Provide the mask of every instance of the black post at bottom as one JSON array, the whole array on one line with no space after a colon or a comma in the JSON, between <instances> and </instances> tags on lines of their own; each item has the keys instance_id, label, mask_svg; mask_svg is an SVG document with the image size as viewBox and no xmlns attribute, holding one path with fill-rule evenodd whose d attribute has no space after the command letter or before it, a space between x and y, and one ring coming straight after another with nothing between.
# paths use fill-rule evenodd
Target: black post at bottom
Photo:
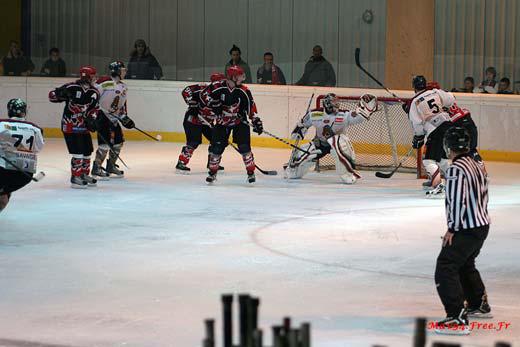
<instances>
[{"instance_id":1,"label":"black post at bottom","mask_svg":"<svg viewBox=\"0 0 520 347\"><path fill-rule=\"evenodd\" d=\"M222 295L222 299L223 325L223 347L233 347L232 340L232 311L233 295L227 294Z\"/></svg>"},{"instance_id":2,"label":"black post at bottom","mask_svg":"<svg viewBox=\"0 0 520 347\"><path fill-rule=\"evenodd\" d=\"M427 322L426 318L416 318L415 326L414 341L413 347L425 347L426 341L426 322Z\"/></svg>"}]
</instances>

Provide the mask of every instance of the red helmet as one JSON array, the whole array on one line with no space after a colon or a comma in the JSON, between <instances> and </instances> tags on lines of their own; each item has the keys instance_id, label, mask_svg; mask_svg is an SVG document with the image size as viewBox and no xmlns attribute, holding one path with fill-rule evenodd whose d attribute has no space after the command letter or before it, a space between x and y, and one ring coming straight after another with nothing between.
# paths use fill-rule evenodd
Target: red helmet
<instances>
[{"instance_id":1,"label":"red helmet","mask_svg":"<svg viewBox=\"0 0 520 347\"><path fill-rule=\"evenodd\" d=\"M236 65L229 66L226 71L227 77L228 78L236 82L241 82L245 79L245 75L244 71L240 66Z\"/></svg>"},{"instance_id":2,"label":"red helmet","mask_svg":"<svg viewBox=\"0 0 520 347\"><path fill-rule=\"evenodd\" d=\"M426 84L426 89L428 90L437 89L441 89L440 85L439 83L435 81L431 81Z\"/></svg>"},{"instance_id":3,"label":"red helmet","mask_svg":"<svg viewBox=\"0 0 520 347\"><path fill-rule=\"evenodd\" d=\"M92 66L88 65L86 66L82 66L79 71L80 73L80 78L81 80L85 80L90 82L92 79L92 78L96 76L97 72L95 68Z\"/></svg>"},{"instance_id":4,"label":"red helmet","mask_svg":"<svg viewBox=\"0 0 520 347\"><path fill-rule=\"evenodd\" d=\"M213 82L220 81L226 79L226 76L224 74L220 73L212 73L210 77L210 81Z\"/></svg>"}]
</instances>

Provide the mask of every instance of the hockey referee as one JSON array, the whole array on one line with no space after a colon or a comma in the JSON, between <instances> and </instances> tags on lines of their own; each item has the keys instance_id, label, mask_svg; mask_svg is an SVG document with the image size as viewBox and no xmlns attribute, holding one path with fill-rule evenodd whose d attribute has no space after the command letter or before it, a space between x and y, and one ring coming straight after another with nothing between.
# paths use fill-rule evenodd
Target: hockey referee
<instances>
[{"instance_id":1,"label":"hockey referee","mask_svg":"<svg viewBox=\"0 0 520 347\"><path fill-rule=\"evenodd\" d=\"M447 223L448 228L443 238L442 249L437 259L435 274L435 280L438 293L447 314L447 318L437 323L435 331L442 334L470 334L468 318L491 318L491 309L487 301L485 287L478 271L475 266L475 260L479 253L488 234L490 221L487 207L488 203L488 178L482 162L475 161L470 154L470 135L463 127L453 127L446 131L444 139L444 147L452 163L446 173L446 187L445 200Z\"/></svg>"}]
</instances>

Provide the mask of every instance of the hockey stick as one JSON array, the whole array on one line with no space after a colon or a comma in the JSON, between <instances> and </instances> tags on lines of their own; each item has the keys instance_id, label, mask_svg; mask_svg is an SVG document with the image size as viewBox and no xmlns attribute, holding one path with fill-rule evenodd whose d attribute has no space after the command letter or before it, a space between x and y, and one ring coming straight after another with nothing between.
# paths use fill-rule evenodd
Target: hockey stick
<instances>
[{"instance_id":1,"label":"hockey stick","mask_svg":"<svg viewBox=\"0 0 520 347\"><path fill-rule=\"evenodd\" d=\"M121 161L122 164L128 169L130 169L127 165L115 150L114 150L112 145L98 132L97 131L97 136L104 142L109 146L110 151L114 154L115 154L116 158Z\"/></svg>"},{"instance_id":2,"label":"hockey stick","mask_svg":"<svg viewBox=\"0 0 520 347\"><path fill-rule=\"evenodd\" d=\"M259 167L255 164L256 169L262 173L262 174L267 175L273 175L273 176L278 174L279 173L275 170L264 170ZM233 147L237 152L241 154L238 148L231 142L229 142L229 145Z\"/></svg>"},{"instance_id":3,"label":"hockey stick","mask_svg":"<svg viewBox=\"0 0 520 347\"><path fill-rule=\"evenodd\" d=\"M13 166L16 170L20 172L25 176L31 179L32 181L37 182L41 181L45 176L45 173L42 171L38 172L35 176L32 176L25 171L23 170L15 164L15 163L3 156L0 156L0 158L1 158L6 161L9 165Z\"/></svg>"},{"instance_id":4,"label":"hockey stick","mask_svg":"<svg viewBox=\"0 0 520 347\"><path fill-rule=\"evenodd\" d=\"M285 140L265 130L262 132L269 136L274 138L279 141L292 147L295 149L307 154L311 154L310 152ZM253 127L252 124L245 120L242 120L242 123L251 126L249 127Z\"/></svg>"},{"instance_id":5,"label":"hockey stick","mask_svg":"<svg viewBox=\"0 0 520 347\"><path fill-rule=\"evenodd\" d=\"M409 150L401 160L399 164L390 172L389 173L379 172L379 171L375 173L375 176L381 178L391 178L404 163L407 158L408 160L408 158L413 151L414 149L412 146Z\"/></svg>"},{"instance_id":6,"label":"hockey stick","mask_svg":"<svg viewBox=\"0 0 520 347\"><path fill-rule=\"evenodd\" d=\"M369 77L375 82L389 93L400 102L404 104L406 104L402 99L390 90L377 79L361 65L360 60L360 48L356 48L355 51L355 62L358 68L360 69Z\"/></svg>"},{"instance_id":7,"label":"hockey stick","mask_svg":"<svg viewBox=\"0 0 520 347\"><path fill-rule=\"evenodd\" d=\"M134 130L135 129L148 137L158 142L162 140L162 136L158 134L159 135L154 136L142 130L137 127L134 126Z\"/></svg>"}]
</instances>

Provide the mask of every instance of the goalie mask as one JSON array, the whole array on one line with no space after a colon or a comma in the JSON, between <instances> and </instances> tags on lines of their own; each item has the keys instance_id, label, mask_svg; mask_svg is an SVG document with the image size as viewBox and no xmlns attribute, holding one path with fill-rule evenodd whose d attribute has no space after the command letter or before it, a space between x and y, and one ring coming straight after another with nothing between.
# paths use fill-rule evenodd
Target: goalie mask
<instances>
[{"instance_id":1,"label":"goalie mask","mask_svg":"<svg viewBox=\"0 0 520 347\"><path fill-rule=\"evenodd\" d=\"M324 109L327 114L335 113L339 110L339 106L338 101L336 94L332 93L329 93L323 98L322 103Z\"/></svg>"}]
</instances>

